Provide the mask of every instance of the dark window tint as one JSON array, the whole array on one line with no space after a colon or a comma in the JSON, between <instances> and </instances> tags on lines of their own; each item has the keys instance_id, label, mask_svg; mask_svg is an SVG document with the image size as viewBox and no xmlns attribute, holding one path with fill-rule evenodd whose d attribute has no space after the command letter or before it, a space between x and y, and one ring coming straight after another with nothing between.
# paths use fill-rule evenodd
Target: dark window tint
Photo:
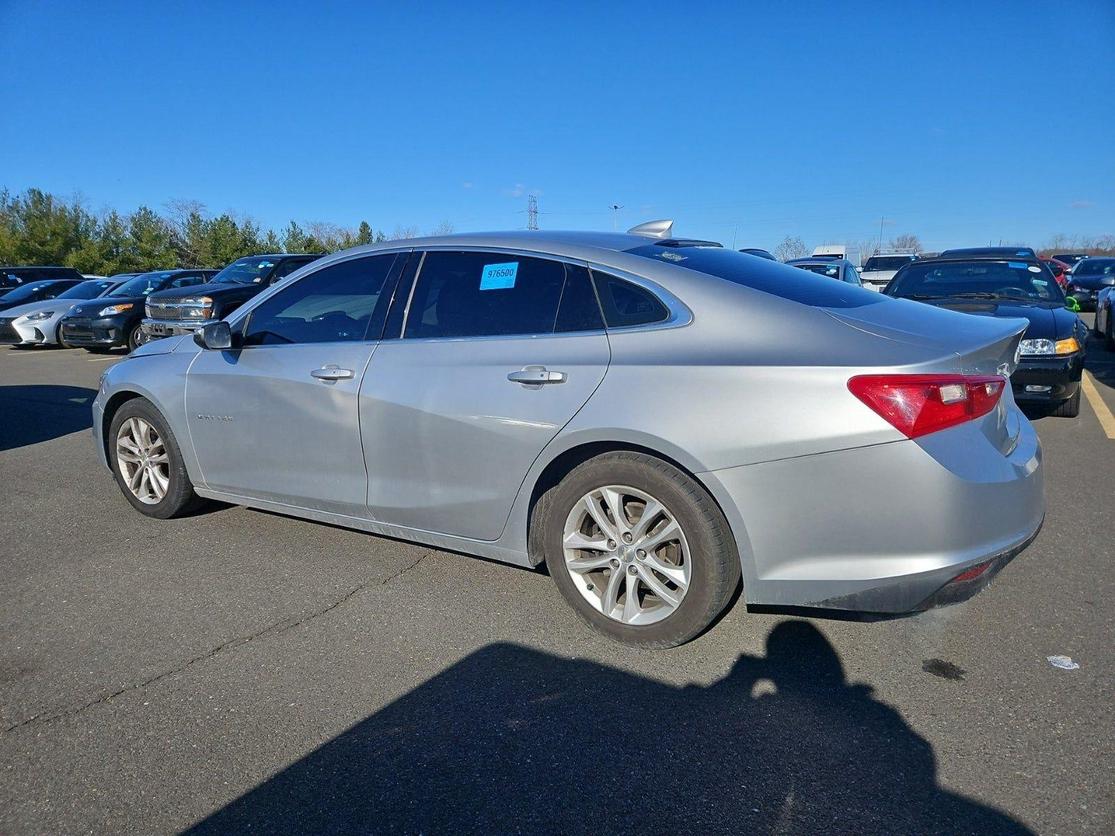
<instances>
[{"instance_id":1,"label":"dark window tint","mask_svg":"<svg viewBox=\"0 0 1115 836\"><path fill-rule=\"evenodd\" d=\"M24 284L4 295L5 303L30 302L54 298L64 291L75 285L77 282L65 281L47 281Z\"/></svg>"},{"instance_id":2,"label":"dark window tint","mask_svg":"<svg viewBox=\"0 0 1115 836\"><path fill-rule=\"evenodd\" d=\"M670 316L668 310L650 291L611 275L593 269L593 274L607 326L613 328L636 326L664 321Z\"/></svg>"},{"instance_id":3,"label":"dark window tint","mask_svg":"<svg viewBox=\"0 0 1115 836\"><path fill-rule=\"evenodd\" d=\"M292 273L306 264L310 263L313 259L287 259L279 264L270 275L269 280L272 284Z\"/></svg>"},{"instance_id":4,"label":"dark window tint","mask_svg":"<svg viewBox=\"0 0 1115 836\"><path fill-rule=\"evenodd\" d=\"M849 308L886 302L877 292L843 282L836 282L787 265L755 259L731 250L705 247L671 248L649 243L626 252L662 263L678 266L799 303L818 307ZM606 304L601 292L601 304Z\"/></svg>"},{"instance_id":5,"label":"dark window tint","mask_svg":"<svg viewBox=\"0 0 1115 836\"><path fill-rule=\"evenodd\" d=\"M167 288L177 288L186 287L203 283L203 277L197 274L187 274L175 278L167 284Z\"/></svg>"},{"instance_id":6,"label":"dark window tint","mask_svg":"<svg viewBox=\"0 0 1115 836\"><path fill-rule=\"evenodd\" d=\"M587 268L575 265L567 265L565 285L562 294L555 327L555 331L561 333L604 329L604 323Z\"/></svg>"},{"instance_id":7,"label":"dark window tint","mask_svg":"<svg viewBox=\"0 0 1115 836\"><path fill-rule=\"evenodd\" d=\"M378 303L395 257L390 254L354 259L329 266L304 277L276 293L251 312L244 333L243 345L335 342L364 340L370 324L379 309Z\"/></svg>"},{"instance_id":8,"label":"dark window tint","mask_svg":"<svg viewBox=\"0 0 1115 836\"><path fill-rule=\"evenodd\" d=\"M405 338L427 338L552 333L565 278L564 264L555 261L497 253L436 251L427 253L412 296L405 331Z\"/></svg>"}]
</instances>

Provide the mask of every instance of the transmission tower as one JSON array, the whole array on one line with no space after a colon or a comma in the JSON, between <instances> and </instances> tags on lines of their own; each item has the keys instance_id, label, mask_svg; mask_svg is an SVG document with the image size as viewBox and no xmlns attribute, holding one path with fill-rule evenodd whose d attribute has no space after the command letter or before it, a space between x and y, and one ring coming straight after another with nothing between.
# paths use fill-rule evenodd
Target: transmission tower
<instances>
[{"instance_id":1,"label":"transmission tower","mask_svg":"<svg viewBox=\"0 0 1115 836\"><path fill-rule=\"evenodd\" d=\"M537 198L534 194L528 195L527 226L527 230L538 230L538 216L539 214Z\"/></svg>"}]
</instances>

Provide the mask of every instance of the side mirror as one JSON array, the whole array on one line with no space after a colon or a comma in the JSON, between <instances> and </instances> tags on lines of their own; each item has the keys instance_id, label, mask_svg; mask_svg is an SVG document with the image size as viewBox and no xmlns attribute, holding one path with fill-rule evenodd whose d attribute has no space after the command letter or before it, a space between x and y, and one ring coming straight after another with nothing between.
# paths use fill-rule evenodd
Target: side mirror
<instances>
[{"instance_id":1,"label":"side mirror","mask_svg":"<svg viewBox=\"0 0 1115 836\"><path fill-rule=\"evenodd\" d=\"M208 323L194 333L194 340L197 345L209 350L228 350L232 348L232 336L229 324L222 320Z\"/></svg>"},{"instance_id":2,"label":"side mirror","mask_svg":"<svg viewBox=\"0 0 1115 836\"><path fill-rule=\"evenodd\" d=\"M1074 312L1079 313L1081 310L1080 305L1077 299L1071 296L1067 297L1066 308Z\"/></svg>"}]
</instances>

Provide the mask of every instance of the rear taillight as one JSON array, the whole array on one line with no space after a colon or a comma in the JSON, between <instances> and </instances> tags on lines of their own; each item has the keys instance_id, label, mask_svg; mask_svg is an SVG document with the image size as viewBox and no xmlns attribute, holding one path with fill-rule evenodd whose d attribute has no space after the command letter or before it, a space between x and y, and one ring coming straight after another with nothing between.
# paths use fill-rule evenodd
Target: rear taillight
<instances>
[{"instance_id":1,"label":"rear taillight","mask_svg":"<svg viewBox=\"0 0 1115 836\"><path fill-rule=\"evenodd\" d=\"M975 419L993 410L1001 397L1006 379L997 376L939 375L865 375L851 378L847 386L854 395L909 438L915 438Z\"/></svg>"}]
</instances>

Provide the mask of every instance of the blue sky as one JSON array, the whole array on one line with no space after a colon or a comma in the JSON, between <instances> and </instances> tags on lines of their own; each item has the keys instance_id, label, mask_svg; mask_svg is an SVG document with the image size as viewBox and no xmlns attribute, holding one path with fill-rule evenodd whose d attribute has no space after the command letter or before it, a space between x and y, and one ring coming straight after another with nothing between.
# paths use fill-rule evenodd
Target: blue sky
<instances>
[{"instance_id":1,"label":"blue sky","mask_svg":"<svg viewBox=\"0 0 1115 836\"><path fill-rule=\"evenodd\" d=\"M199 199L213 212L236 210L277 228L291 218L427 230L447 219L460 231L525 227L526 193L538 194L542 228L611 229L615 202L621 227L658 217L675 217L679 234L718 238L726 244L772 247L787 234L812 244L875 237L885 216L884 234L915 232L929 249L1000 240L1041 244L1054 234L1115 234L1115 2L787 3L391 3L49 3L0 0L2 111L0 185L84 195L91 208L161 207L172 198Z\"/></svg>"}]
</instances>

